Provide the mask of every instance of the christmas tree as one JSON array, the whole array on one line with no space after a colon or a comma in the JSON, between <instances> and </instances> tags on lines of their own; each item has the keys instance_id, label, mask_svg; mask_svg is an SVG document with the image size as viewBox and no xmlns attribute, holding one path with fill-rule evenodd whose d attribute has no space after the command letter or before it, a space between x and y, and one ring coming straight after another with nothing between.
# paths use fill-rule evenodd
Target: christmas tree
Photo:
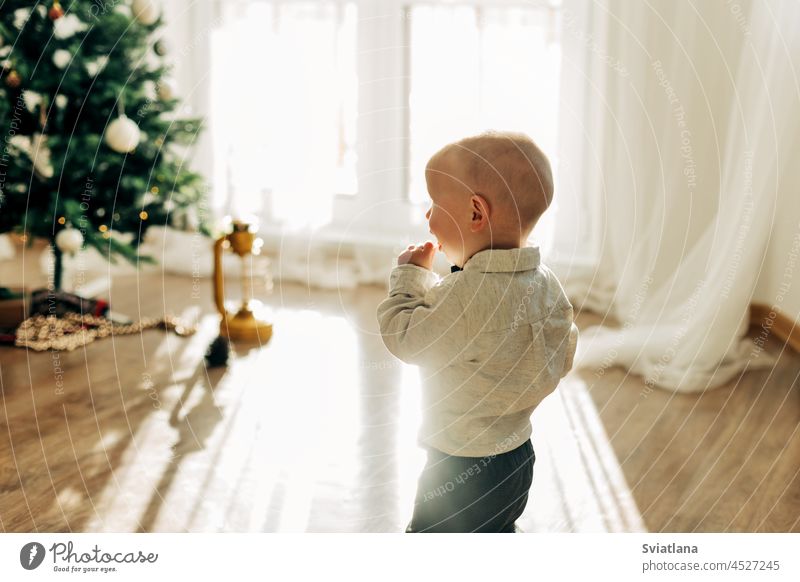
<instances>
[{"instance_id":1,"label":"christmas tree","mask_svg":"<svg viewBox=\"0 0 800 582\"><path fill-rule=\"evenodd\" d=\"M185 152L201 130L201 119L180 119L176 112L179 104L169 74L167 41L162 36L163 19L157 0L84 0L40 2L5 0L0 3L0 215L0 233L17 232L30 242L37 236L50 240L55 256L55 286L60 288L62 254L89 244L114 263L120 255L134 263L153 260L140 254L138 248L149 225L175 223L175 216L192 217L190 225L209 235L207 223L197 209L203 207L206 190L202 177L186 167Z\"/></svg>"}]
</instances>

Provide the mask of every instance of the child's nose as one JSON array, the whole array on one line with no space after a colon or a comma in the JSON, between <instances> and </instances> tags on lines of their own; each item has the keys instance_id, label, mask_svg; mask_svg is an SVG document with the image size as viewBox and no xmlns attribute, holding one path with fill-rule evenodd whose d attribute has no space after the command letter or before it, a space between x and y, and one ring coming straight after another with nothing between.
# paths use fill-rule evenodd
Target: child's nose
<instances>
[{"instance_id":1,"label":"child's nose","mask_svg":"<svg viewBox=\"0 0 800 582\"><path fill-rule=\"evenodd\" d=\"M430 207L425 214L426 219L430 220L431 211Z\"/></svg>"}]
</instances>

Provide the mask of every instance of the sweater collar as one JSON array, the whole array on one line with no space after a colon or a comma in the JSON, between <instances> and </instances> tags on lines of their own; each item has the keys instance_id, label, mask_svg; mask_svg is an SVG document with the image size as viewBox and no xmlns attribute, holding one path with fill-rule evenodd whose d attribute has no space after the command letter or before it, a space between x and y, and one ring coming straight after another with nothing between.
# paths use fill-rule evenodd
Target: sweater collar
<instances>
[{"instance_id":1,"label":"sweater collar","mask_svg":"<svg viewBox=\"0 0 800 582\"><path fill-rule=\"evenodd\" d=\"M491 272L514 272L530 270L534 269L540 265L540 254L538 246L512 249L486 249L475 254L465 263L463 270L473 270L486 273ZM462 270L453 265L451 272Z\"/></svg>"}]
</instances>

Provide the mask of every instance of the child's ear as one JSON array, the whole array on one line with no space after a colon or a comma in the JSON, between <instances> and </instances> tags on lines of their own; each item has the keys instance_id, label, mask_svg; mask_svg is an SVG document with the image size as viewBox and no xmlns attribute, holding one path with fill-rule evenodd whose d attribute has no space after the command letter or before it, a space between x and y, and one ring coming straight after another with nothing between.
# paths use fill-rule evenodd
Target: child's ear
<instances>
[{"instance_id":1,"label":"child's ear","mask_svg":"<svg viewBox=\"0 0 800 582\"><path fill-rule=\"evenodd\" d=\"M471 221L471 232L477 232L479 231L488 224L489 215L490 211L488 202L481 194L473 194L471 197L471 210L472 214Z\"/></svg>"}]
</instances>

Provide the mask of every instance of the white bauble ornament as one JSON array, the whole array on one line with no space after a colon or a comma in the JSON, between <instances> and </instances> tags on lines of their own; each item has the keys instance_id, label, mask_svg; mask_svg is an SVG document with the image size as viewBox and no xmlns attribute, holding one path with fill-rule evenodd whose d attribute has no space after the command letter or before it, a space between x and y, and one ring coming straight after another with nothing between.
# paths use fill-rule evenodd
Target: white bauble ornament
<instances>
[{"instance_id":1,"label":"white bauble ornament","mask_svg":"<svg viewBox=\"0 0 800 582\"><path fill-rule=\"evenodd\" d=\"M154 24L158 18L160 12L158 4L153 0L133 0L131 7L133 15L141 23L147 26Z\"/></svg>"},{"instance_id":2,"label":"white bauble ornament","mask_svg":"<svg viewBox=\"0 0 800 582\"><path fill-rule=\"evenodd\" d=\"M79 230L71 227L69 227L60 231L55 238L55 242L59 250L60 250L64 253L69 253L71 254L79 250L83 244L83 236Z\"/></svg>"},{"instance_id":3,"label":"white bauble ornament","mask_svg":"<svg viewBox=\"0 0 800 582\"><path fill-rule=\"evenodd\" d=\"M66 96L62 94L58 94L55 98L55 102L56 106L60 109L62 109L66 106L68 101Z\"/></svg>"},{"instance_id":4,"label":"white bauble ornament","mask_svg":"<svg viewBox=\"0 0 800 582\"><path fill-rule=\"evenodd\" d=\"M166 78L160 80L157 86L158 96L162 101L168 101L174 99L177 93L177 89L176 84L173 79Z\"/></svg>"},{"instance_id":5,"label":"white bauble ornament","mask_svg":"<svg viewBox=\"0 0 800 582\"><path fill-rule=\"evenodd\" d=\"M112 149L120 153L129 153L135 149L139 143L141 134L137 124L124 115L122 115L109 124L105 133L105 140L108 146Z\"/></svg>"},{"instance_id":6,"label":"white bauble ornament","mask_svg":"<svg viewBox=\"0 0 800 582\"><path fill-rule=\"evenodd\" d=\"M72 57L71 53L67 50L63 49L59 49L53 52L53 63L60 69L64 69L70 62Z\"/></svg>"}]
</instances>

